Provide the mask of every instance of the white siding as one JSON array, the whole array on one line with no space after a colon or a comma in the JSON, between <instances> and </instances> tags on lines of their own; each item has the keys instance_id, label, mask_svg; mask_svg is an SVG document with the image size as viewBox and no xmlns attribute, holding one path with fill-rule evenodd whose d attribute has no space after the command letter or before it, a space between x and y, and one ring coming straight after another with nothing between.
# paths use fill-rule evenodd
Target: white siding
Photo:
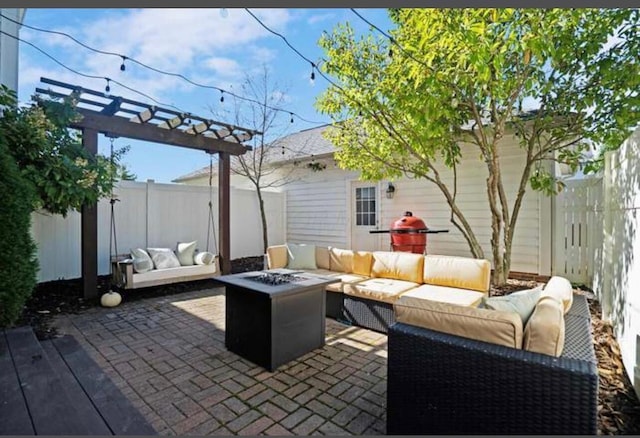
<instances>
[{"instance_id":1,"label":"white siding","mask_svg":"<svg viewBox=\"0 0 640 438\"><path fill-rule=\"evenodd\" d=\"M350 228L349 181L358 179L358 173L342 171L330 162L326 170L319 172L308 172L304 179L285 186L287 197L287 240L293 242L348 247L350 243ZM450 222L450 210L440 190L433 184L425 180L403 178L394 182L396 189L394 198L390 200L384 197L385 182L380 185L382 192L380 203L380 229L387 228L407 210L424 220L430 228L449 229L449 233L428 235L427 252L433 254L470 256L469 246L460 233ZM529 188L524 198L518 221L512 249L512 271L548 274L550 262L540 263L550 259L550 219L551 212L548 207L541 209L541 205L547 206L550 202L546 196L533 191ZM490 242L491 226L486 189L487 168L477 157L477 152L473 149L458 166L458 204L470 223L485 252L485 257L491 261L492 257ZM515 143L502 147L501 166L508 200L512 206L524 164L524 155ZM441 165L441 176L448 184L453 181L451 172ZM388 250L390 238L383 234L379 246L379 250ZM542 248L549 253L544 255L540 252Z\"/></svg>"},{"instance_id":2,"label":"white siding","mask_svg":"<svg viewBox=\"0 0 640 438\"><path fill-rule=\"evenodd\" d=\"M132 182L123 181L116 191L120 200L115 206L115 218L117 233L118 253L127 254L131 248L164 247L175 248L177 242L197 240L199 251L207 250L207 242L209 187ZM38 257L40 264L38 282L81 277L81 250L80 213L72 212L66 217L35 212L32 219L32 234L38 246ZM231 197L231 258L263 255L262 232L257 200L254 192L232 188ZM284 243L284 195L276 193L264 193L268 220L269 243L278 244ZM101 276L109 273L110 203L103 199L98 206L98 271ZM217 189L213 188L212 196L216 236L219 240L217 200ZM219 252L211 235L209 249L213 253Z\"/></svg>"},{"instance_id":3,"label":"white siding","mask_svg":"<svg viewBox=\"0 0 640 438\"><path fill-rule=\"evenodd\" d=\"M344 248L348 247L350 227L349 222L350 209L349 202L349 188L348 181L357 179L357 173L344 171L335 167L332 160L326 160L327 166L325 170L317 172L309 171L304 179L293 182L284 187L286 193L287 241L298 243L306 243Z\"/></svg>"}]
</instances>

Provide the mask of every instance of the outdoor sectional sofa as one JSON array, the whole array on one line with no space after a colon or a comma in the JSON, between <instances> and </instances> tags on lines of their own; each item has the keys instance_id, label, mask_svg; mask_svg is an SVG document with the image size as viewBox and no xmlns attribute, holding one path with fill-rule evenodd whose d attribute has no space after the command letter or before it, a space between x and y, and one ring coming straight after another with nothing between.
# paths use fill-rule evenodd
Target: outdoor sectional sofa
<instances>
[{"instance_id":1,"label":"outdoor sectional sofa","mask_svg":"<svg viewBox=\"0 0 640 438\"><path fill-rule=\"evenodd\" d=\"M291 245L271 246L267 252L267 268L284 268L337 277L343 281L327 287L327 316L355 325L388 333L387 434L596 434L598 375L591 330L590 314L585 296L573 294L572 285L563 277L552 277L535 301L531 316L526 321L516 312L478 307L488 295L490 280L490 265L488 261L467 258L392 252L362 252L331 248L315 247L315 265L305 268L290 261L297 256Z\"/></svg>"},{"instance_id":2,"label":"outdoor sectional sofa","mask_svg":"<svg viewBox=\"0 0 640 438\"><path fill-rule=\"evenodd\" d=\"M385 333L395 321L393 305L401 296L406 296L466 306L477 306L488 294L490 282L490 263L486 260L468 258L381 251L367 252L315 246L315 259L291 264L293 256L289 248L296 248L290 244L269 247L266 255L268 269L286 268L339 278L341 282L327 286L327 316L345 322Z\"/></svg>"}]
</instances>

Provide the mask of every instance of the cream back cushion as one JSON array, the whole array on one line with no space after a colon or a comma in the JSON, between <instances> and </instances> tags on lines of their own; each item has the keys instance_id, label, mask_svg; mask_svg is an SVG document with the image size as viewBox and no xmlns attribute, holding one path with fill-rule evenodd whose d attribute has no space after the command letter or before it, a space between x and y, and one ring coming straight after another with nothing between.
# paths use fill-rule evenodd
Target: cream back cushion
<instances>
[{"instance_id":1,"label":"cream back cushion","mask_svg":"<svg viewBox=\"0 0 640 438\"><path fill-rule=\"evenodd\" d=\"M517 313L460 306L417 298L402 296L393 304L397 322L408 324L467 338L520 349L522 345L522 336L523 332L521 318Z\"/></svg>"},{"instance_id":2,"label":"cream back cushion","mask_svg":"<svg viewBox=\"0 0 640 438\"><path fill-rule=\"evenodd\" d=\"M354 252L350 250L334 248L333 247L329 249L330 253L330 270L340 272L349 273L353 273Z\"/></svg>"},{"instance_id":3,"label":"cream back cushion","mask_svg":"<svg viewBox=\"0 0 640 438\"><path fill-rule=\"evenodd\" d=\"M330 257L329 248L321 246L316 246L316 251L315 255L316 259L316 264L318 269L325 269L330 270Z\"/></svg>"},{"instance_id":4,"label":"cream back cushion","mask_svg":"<svg viewBox=\"0 0 640 438\"><path fill-rule=\"evenodd\" d=\"M570 282L566 278L558 276L553 276L545 286L542 292L541 297L548 296L554 297L557 300L562 302L563 306L563 313L566 314L572 306L573 300L573 289Z\"/></svg>"},{"instance_id":5,"label":"cream back cushion","mask_svg":"<svg viewBox=\"0 0 640 438\"><path fill-rule=\"evenodd\" d=\"M148 248L147 250L150 255L156 269L165 269L179 267L181 266L179 261L176 255L171 249L167 248Z\"/></svg>"},{"instance_id":6,"label":"cream back cushion","mask_svg":"<svg viewBox=\"0 0 640 438\"><path fill-rule=\"evenodd\" d=\"M373 253L373 265L371 271L371 276L378 278L387 278L407 281L422 284L422 276L424 257L423 255L403 252L389 252L377 251Z\"/></svg>"},{"instance_id":7,"label":"cream back cushion","mask_svg":"<svg viewBox=\"0 0 640 438\"><path fill-rule=\"evenodd\" d=\"M194 264L194 255L197 243L197 241L194 241L186 243L177 243L177 249L176 254L181 266L190 266Z\"/></svg>"},{"instance_id":8,"label":"cream back cushion","mask_svg":"<svg viewBox=\"0 0 640 438\"><path fill-rule=\"evenodd\" d=\"M142 273L147 272L153 270L154 266L153 262L149 254L145 250L140 248L130 249L131 256L133 260L133 267L136 273Z\"/></svg>"},{"instance_id":9,"label":"cream back cushion","mask_svg":"<svg viewBox=\"0 0 640 438\"><path fill-rule=\"evenodd\" d=\"M563 308L563 304L558 300L550 296L542 296L538 302L533 313L526 324L524 332L523 349L529 351L555 356L560 356L563 352L565 333L565 325Z\"/></svg>"},{"instance_id":10,"label":"cream back cushion","mask_svg":"<svg viewBox=\"0 0 640 438\"><path fill-rule=\"evenodd\" d=\"M450 256L432 255L426 255L424 258L424 275L423 282L429 284L467 289L488 293L490 285L491 266L489 260Z\"/></svg>"},{"instance_id":11,"label":"cream back cushion","mask_svg":"<svg viewBox=\"0 0 640 438\"><path fill-rule=\"evenodd\" d=\"M267 248L267 259L268 269L273 269L286 268L288 261L288 251L286 245L279 245L275 246L271 246Z\"/></svg>"}]
</instances>

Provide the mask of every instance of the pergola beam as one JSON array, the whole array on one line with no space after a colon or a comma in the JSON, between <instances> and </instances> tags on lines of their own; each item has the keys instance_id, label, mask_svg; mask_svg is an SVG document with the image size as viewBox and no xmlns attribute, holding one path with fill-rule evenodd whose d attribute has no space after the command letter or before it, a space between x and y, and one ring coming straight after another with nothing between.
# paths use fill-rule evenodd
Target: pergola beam
<instances>
[{"instance_id":1,"label":"pergola beam","mask_svg":"<svg viewBox=\"0 0 640 438\"><path fill-rule=\"evenodd\" d=\"M166 144L192 149L206 151L210 153L218 153L222 152L232 155L241 155L252 148L241 144L236 144L206 136L189 134L180 130L159 129L157 125L136 123L120 116L108 116L81 108L75 109L83 116L81 120L72 122L70 127L83 130L87 129L114 136Z\"/></svg>"}]
</instances>

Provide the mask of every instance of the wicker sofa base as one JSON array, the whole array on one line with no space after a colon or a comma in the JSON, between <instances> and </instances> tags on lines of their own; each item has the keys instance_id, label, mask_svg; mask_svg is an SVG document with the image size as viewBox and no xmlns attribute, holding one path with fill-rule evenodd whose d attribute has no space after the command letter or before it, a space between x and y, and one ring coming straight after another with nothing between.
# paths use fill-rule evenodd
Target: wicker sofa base
<instances>
[{"instance_id":1,"label":"wicker sofa base","mask_svg":"<svg viewBox=\"0 0 640 438\"><path fill-rule=\"evenodd\" d=\"M392 304L358 297L344 294L344 316L346 321L350 324L355 325L383 333L387 333L390 326L395 323L395 316Z\"/></svg>"},{"instance_id":2,"label":"wicker sofa base","mask_svg":"<svg viewBox=\"0 0 640 438\"><path fill-rule=\"evenodd\" d=\"M339 292L326 291L326 316L335 319L339 321L345 321L344 314L343 293Z\"/></svg>"},{"instance_id":3,"label":"wicker sofa base","mask_svg":"<svg viewBox=\"0 0 640 438\"><path fill-rule=\"evenodd\" d=\"M586 308L583 296L575 296L573 310L581 311L565 315L566 326L565 347L561 357L555 357L473 340L400 323L394 325L389 329L388 353L387 434L553 434L596 435L598 377L592 341L589 315L582 312Z\"/></svg>"}]
</instances>

